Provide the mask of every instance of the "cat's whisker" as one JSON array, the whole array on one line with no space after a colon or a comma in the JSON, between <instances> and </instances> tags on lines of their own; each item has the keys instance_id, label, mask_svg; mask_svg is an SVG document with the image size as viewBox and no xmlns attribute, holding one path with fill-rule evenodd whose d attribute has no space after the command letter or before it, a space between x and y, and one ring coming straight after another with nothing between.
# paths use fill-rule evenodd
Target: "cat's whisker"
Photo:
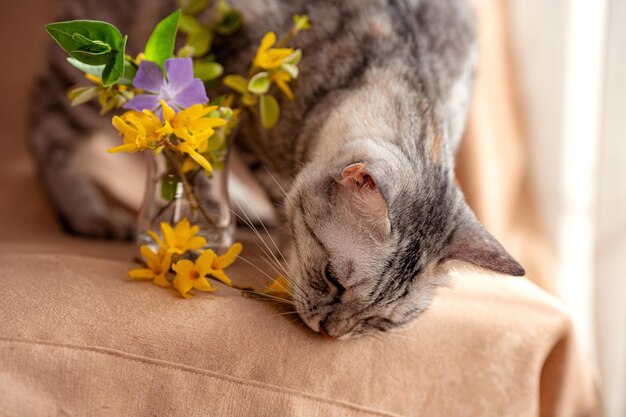
<instances>
[{"instance_id":1,"label":"cat's whisker","mask_svg":"<svg viewBox=\"0 0 626 417\"><path fill-rule=\"evenodd\" d=\"M243 221L255 234L260 241L264 244L267 251L259 244L257 242L257 245L263 254L269 258L271 253L273 256L273 260L275 271L280 274L290 283L294 290L298 290L298 294L305 299L307 299L305 290L293 280L285 268L273 254L269 246L265 241L256 227L238 202L236 202L239 208L247 218L245 219L241 216L231 209L230 211L237 217ZM259 217L259 220L264 227L265 231L279 251L278 247L271 237L271 235ZM291 270L291 268L285 260L285 261ZM280 255L285 259L283 255Z\"/></svg>"},{"instance_id":2,"label":"cat's whisker","mask_svg":"<svg viewBox=\"0 0 626 417\"><path fill-rule=\"evenodd\" d=\"M281 256L281 257L285 263L287 263L286 259L282 252L281 252L279 247L274 240L271 233L270 233L262 220L256 211L252 210L251 210L254 214L257 220L261 225L272 243L276 249L276 250ZM249 223L253 223L247 215L245 211L244 212L238 202L240 209L248 219ZM250 205L246 200L245 202L246 206L250 209L251 209ZM276 181L275 178L274 181ZM278 182L277 185L279 185Z\"/></svg>"},{"instance_id":3,"label":"cat's whisker","mask_svg":"<svg viewBox=\"0 0 626 417\"><path fill-rule=\"evenodd\" d=\"M262 248L259 248L262 250L263 254L267 259L267 261L271 262L275 269L275 272L280 274L284 276L290 277L290 276L282 265L277 261L271 258L269 254Z\"/></svg>"},{"instance_id":4,"label":"cat's whisker","mask_svg":"<svg viewBox=\"0 0 626 417\"><path fill-rule=\"evenodd\" d=\"M282 192L285 197L287 196L287 194L283 187L280 184L276 179L272 173L270 171L264 164L263 167L270 176L275 183Z\"/></svg>"},{"instance_id":5,"label":"cat's whisker","mask_svg":"<svg viewBox=\"0 0 626 417\"><path fill-rule=\"evenodd\" d=\"M419 340L416 338L392 332L386 332L385 331L384 336L389 336L395 338L409 341L413 342L417 342Z\"/></svg>"},{"instance_id":6,"label":"cat's whisker","mask_svg":"<svg viewBox=\"0 0 626 417\"><path fill-rule=\"evenodd\" d=\"M308 296L307 298L306 294L302 288L298 285L290 277L283 275L283 278L290 284L291 288L291 292L292 291L293 291L304 299L308 301ZM263 261L271 268L276 268L274 264L270 261L272 260L265 258L267 257L262 256ZM286 291L289 291L290 289L288 288L282 288ZM281 272L275 270L276 274Z\"/></svg>"},{"instance_id":7,"label":"cat's whisker","mask_svg":"<svg viewBox=\"0 0 626 417\"><path fill-rule=\"evenodd\" d=\"M274 271L280 274L284 275L288 275L284 269L278 264L274 265L270 265ZM262 237L260 235L256 230L253 225L252 225L247 222L242 218L235 213L235 214L245 222L251 228L258 238L260 240L265 244ZM256 244L264 255L269 256L263 247L257 242ZM272 279L274 278L269 278Z\"/></svg>"},{"instance_id":8,"label":"cat's whisker","mask_svg":"<svg viewBox=\"0 0 626 417\"><path fill-rule=\"evenodd\" d=\"M272 243L281 257L284 262L293 274L291 267L270 233L256 211L253 211L258 221L261 225ZM280 265L280 262L274 253L265 242L264 242L274 260ZM247 202L245 203L250 210L251 207ZM287 270L284 266L282 268L286 274ZM241 210L241 205L240 208ZM244 213L245 215L245 210Z\"/></svg>"},{"instance_id":9,"label":"cat's whisker","mask_svg":"<svg viewBox=\"0 0 626 417\"><path fill-rule=\"evenodd\" d=\"M292 290L296 291L299 295L308 300L308 297L306 296L306 292L303 287L296 282L283 268L282 271L275 271L275 272L283 275L283 277L292 288ZM271 267L277 268L277 265L270 259L265 256L260 257Z\"/></svg>"},{"instance_id":10,"label":"cat's whisker","mask_svg":"<svg viewBox=\"0 0 626 417\"><path fill-rule=\"evenodd\" d=\"M274 317L287 316L295 314L298 314L298 312L294 310L295 311L290 311L273 314L269 315L269 317Z\"/></svg>"},{"instance_id":11,"label":"cat's whisker","mask_svg":"<svg viewBox=\"0 0 626 417\"><path fill-rule=\"evenodd\" d=\"M240 255L239 258L240 259L257 270L264 275L272 282L274 279L268 274L252 262L249 260L245 258ZM304 298L306 298L303 294L297 293ZM284 288L284 290L288 291L288 289Z\"/></svg>"},{"instance_id":12,"label":"cat's whisker","mask_svg":"<svg viewBox=\"0 0 626 417\"><path fill-rule=\"evenodd\" d=\"M272 253L271 249L267 243L263 238L256 227L254 225L252 221L246 213L242 206L241 205L238 201L235 201L237 205L246 218L247 220L246 224L249 226L259 239L265 246L270 254L272 254L276 260L278 264L278 262L277 258ZM271 237L267 231L267 229L265 229L269 236ZM284 270L284 268L280 267L278 268ZM241 216L237 215L237 217L241 218Z\"/></svg>"},{"instance_id":13,"label":"cat's whisker","mask_svg":"<svg viewBox=\"0 0 626 417\"><path fill-rule=\"evenodd\" d=\"M260 297L263 297L256 301L262 300L260 301L270 301L277 302L292 306L293 308L294 304L293 301L292 301L271 295L256 291L252 290L241 290L241 291L249 294L253 294Z\"/></svg>"},{"instance_id":14,"label":"cat's whisker","mask_svg":"<svg viewBox=\"0 0 626 417\"><path fill-rule=\"evenodd\" d=\"M239 259L240 259L257 270L270 280L271 283L274 279L271 276L256 265L252 262L244 257L243 258L240 254ZM306 299L305 295L298 292L298 296L299 295ZM284 288L284 290L288 291L288 289Z\"/></svg>"},{"instance_id":15,"label":"cat's whisker","mask_svg":"<svg viewBox=\"0 0 626 417\"><path fill-rule=\"evenodd\" d=\"M256 269L264 275L270 280L273 280L273 278L268 274L256 265L247 259L239 255L238 258L239 259L243 260L245 262Z\"/></svg>"},{"instance_id":16,"label":"cat's whisker","mask_svg":"<svg viewBox=\"0 0 626 417\"><path fill-rule=\"evenodd\" d=\"M374 340L379 343L373 344L378 349L390 350L404 361L409 362L416 363L415 358L409 355L403 350L398 347L395 343L391 343L385 336L390 333L373 333L366 336L370 338L370 340ZM383 352L380 356L385 358L389 356L387 352Z\"/></svg>"}]
</instances>

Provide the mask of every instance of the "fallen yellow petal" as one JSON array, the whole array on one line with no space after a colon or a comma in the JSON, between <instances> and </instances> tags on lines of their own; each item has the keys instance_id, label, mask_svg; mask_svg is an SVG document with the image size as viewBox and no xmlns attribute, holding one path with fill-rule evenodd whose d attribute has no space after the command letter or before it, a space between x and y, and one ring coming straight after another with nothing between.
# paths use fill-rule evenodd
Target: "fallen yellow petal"
<instances>
[{"instance_id":1,"label":"fallen yellow petal","mask_svg":"<svg viewBox=\"0 0 626 417\"><path fill-rule=\"evenodd\" d=\"M278 275L270 285L266 287L263 291L264 294L273 296L285 299L291 299L291 289L289 284L287 281L282 275Z\"/></svg>"}]
</instances>

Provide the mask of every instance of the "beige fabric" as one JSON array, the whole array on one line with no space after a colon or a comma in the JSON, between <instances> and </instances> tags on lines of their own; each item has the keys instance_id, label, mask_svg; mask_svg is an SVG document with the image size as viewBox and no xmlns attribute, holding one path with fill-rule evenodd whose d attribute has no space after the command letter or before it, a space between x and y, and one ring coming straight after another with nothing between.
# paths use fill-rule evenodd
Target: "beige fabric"
<instances>
[{"instance_id":1,"label":"beige fabric","mask_svg":"<svg viewBox=\"0 0 626 417\"><path fill-rule=\"evenodd\" d=\"M0 416L204 416L208 415L275 416L336 416L385 415L456 416L596 416L594 391L577 357L569 316L560 303L525 279L501 278L471 274L455 275L452 289L441 289L431 308L406 332L343 342L328 341L311 332L289 316L276 316L281 311L275 306L229 294L200 296L186 301L148 283L130 282L124 277L134 254L132 246L64 237L50 212L27 156L25 144L27 104L26 88L31 85L33 73L42 62L45 36L40 26L52 19L48 0L35 0L26 9L19 3L7 3L3 8L0 38L14 40L2 59L0 125L7 129L0 139L0 174L3 196L0 205ZM261 279L262 275L240 263L232 274L235 279ZM243 255L259 263L251 243ZM14 36L16 30L33 36ZM24 66L6 64L20 60Z\"/></svg>"},{"instance_id":2,"label":"beige fabric","mask_svg":"<svg viewBox=\"0 0 626 417\"><path fill-rule=\"evenodd\" d=\"M6 245L0 258L0 314L4 319L0 325L0 416L79 415L291 415L355 415L536 416L541 402L545 415L571 416L583 415L590 403L588 386L575 363L570 321L561 304L526 280L475 275L454 276L454 289L442 289L431 309L406 332L352 341L327 341L288 316L280 316L281 309L265 302L245 299L234 294L200 296L184 301L170 292L144 282L131 282L124 277L130 262L84 255L83 242L76 241L77 246L52 254L43 248L36 251L12 250ZM232 275L240 280L254 274L242 264ZM247 257L256 258L248 249Z\"/></svg>"}]
</instances>

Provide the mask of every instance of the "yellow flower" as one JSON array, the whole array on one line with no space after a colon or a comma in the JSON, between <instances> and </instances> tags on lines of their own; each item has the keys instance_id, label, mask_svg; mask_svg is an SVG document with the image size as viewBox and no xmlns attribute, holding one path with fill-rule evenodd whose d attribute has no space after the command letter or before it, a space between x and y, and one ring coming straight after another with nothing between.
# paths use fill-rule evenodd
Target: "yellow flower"
<instances>
[{"instance_id":1,"label":"yellow flower","mask_svg":"<svg viewBox=\"0 0 626 417\"><path fill-rule=\"evenodd\" d=\"M176 275L173 281L173 285L184 298L191 298L190 290L195 289L202 291L214 291L218 287L212 287L206 277L212 270L211 266L215 258L215 253L211 250L207 250L196 260L195 264L189 260L181 260L173 266Z\"/></svg>"},{"instance_id":2,"label":"yellow flower","mask_svg":"<svg viewBox=\"0 0 626 417\"><path fill-rule=\"evenodd\" d=\"M225 254L221 256L217 256L214 251L208 249L202 253L195 263L188 260L181 260L172 267L178 273L173 281L173 285L181 294L184 298L189 298L191 289L195 289L203 291L213 291L217 288L212 286L206 277L210 276L220 281L229 286L232 286L232 282L223 270L228 267L234 262L241 252L243 248L242 243L234 243Z\"/></svg>"},{"instance_id":3,"label":"yellow flower","mask_svg":"<svg viewBox=\"0 0 626 417\"><path fill-rule=\"evenodd\" d=\"M227 122L225 119L217 117L204 117L218 107L216 106L209 106L198 104L192 106L177 113L165 102L162 100L160 101L163 111L163 116L165 124L164 129L167 133L173 133L178 137L190 143L194 148L198 148L201 143L212 136L214 132L213 128L225 125Z\"/></svg>"},{"instance_id":4,"label":"yellow flower","mask_svg":"<svg viewBox=\"0 0 626 417\"><path fill-rule=\"evenodd\" d=\"M212 172L213 168L212 166L204 156L199 153L187 142L183 142L177 146L179 151L188 155L199 165L208 172Z\"/></svg>"},{"instance_id":5,"label":"yellow flower","mask_svg":"<svg viewBox=\"0 0 626 417\"><path fill-rule=\"evenodd\" d=\"M143 245L140 249L141 254L146 262L147 268L141 268L133 269L128 272L128 277L135 279L152 279L155 284L163 287L167 287L170 285L168 281L165 277L169 270L171 265L171 260L172 256L171 253L166 253L158 254L154 252L147 246Z\"/></svg>"},{"instance_id":6,"label":"yellow flower","mask_svg":"<svg viewBox=\"0 0 626 417\"><path fill-rule=\"evenodd\" d=\"M297 32L298 31L305 30L309 30L310 28L310 23L308 15L294 15L293 18L294 26Z\"/></svg>"},{"instance_id":7,"label":"yellow flower","mask_svg":"<svg viewBox=\"0 0 626 417\"><path fill-rule=\"evenodd\" d=\"M113 148L108 149L108 153L127 152L133 153L141 150L150 149L154 149L158 146L158 142L163 138L162 123L156 115L148 109L141 112L132 110L125 113L120 117L115 115L112 120L112 123L118 131L123 137L124 144Z\"/></svg>"},{"instance_id":8,"label":"yellow flower","mask_svg":"<svg viewBox=\"0 0 626 417\"><path fill-rule=\"evenodd\" d=\"M232 282L223 270L230 266L236 259L242 251L243 247L241 243L238 242L233 244L225 254L218 257L218 256L215 257L211 265L211 270L210 275L227 285L231 287Z\"/></svg>"},{"instance_id":9,"label":"yellow flower","mask_svg":"<svg viewBox=\"0 0 626 417\"><path fill-rule=\"evenodd\" d=\"M268 295L277 297L285 299L291 299L291 289L289 284L285 278L281 275L278 275L276 279L269 285L263 290L263 293Z\"/></svg>"},{"instance_id":10,"label":"yellow flower","mask_svg":"<svg viewBox=\"0 0 626 417\"><path fill-rule=\"evenodd\" d=\"M85 74L85 78L94 83L98 85L100 85L102 84L102 80L101 78L91 74L87 73Z\"/></svg>"},{"instance_id":11,"label":"yellow flower","mask_svg":"<svg viewBox=\"0 0 626 417\"><path fill-rule=\"evenodd\" d=\"M163 237L163 241L152 231L147 232L159 245L161 250L167 253L181 255L190 250L196 250L204 247L207 243L205 237L195 236L199 231L199 226L195 225L192 228L188 220L184 218L173 227L164 221L160 224Z\"/></svg>"},{"instance_id":12,"label":"yellow flower","mask_svg":"<svg viewBox=\"0 0 626 417\"><path fill-rule=\"evenodd\" d=\"M268 32L263 38L258 49L255 57L253 63L254 66L268 70L274 69L280 67L284 60L294 52L293 48L271 48L276 42L276 36L274 32Z\"/></svg>"},{"instance_id":13,"label":"yellow flower","mask_svg":"<svg viewBox=\"0 0 626 417\"><path fill-rule=\"evenodd\" d=\"M190 158L185 158L181 166L181 171L185 174L186 174L197 168L198 164L192 159Z\"/></svg>"},{"instance_id":14,"label":"yellow flower","mask_svg":"<svg viewBox=\"0 0 626 417\"><path fill-rule=\"evenodd\" d=\"M290 101L292 101L295 99L294 95L292 91L287 83L291 81L292 79L291 75L285 71L281 70L272 75L272 79L276 84L279 89L285 94Z\"/></svg>"},{"instance_id":15,"label":"yellow flower","mask_svg":"<svg viewBox=\"0 0 626 417\"><path fill-rule=\"evenodd\" d=\"M166 134L173 134L184 141L176 146L180 152L187 154L197 163L209 172L212 171L212 167L205 157L200 154L197 150L205 148L208 140L214 133L214 127L224 126L227 122L224 118L210 117L204 117L218 107L216 106L206 106L199 104L194 105L177 113L161 99L161 104L163 111L164 125L161 131Z\"/></svg>"}]
</instances>

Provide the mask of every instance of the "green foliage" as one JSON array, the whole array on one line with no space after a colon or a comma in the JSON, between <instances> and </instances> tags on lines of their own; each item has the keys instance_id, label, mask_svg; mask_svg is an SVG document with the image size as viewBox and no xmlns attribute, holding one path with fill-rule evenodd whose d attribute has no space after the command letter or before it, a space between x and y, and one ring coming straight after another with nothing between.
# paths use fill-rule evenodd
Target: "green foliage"
<instances>
[{"instance_id":1,"label":"green foliage","mask_svg":"<svg viewBox=\"0 0 626 417\"><path fill-rule=\"evenodd\" d=\"M215 32L224 36L230 36L242 27L243 21L242 15L235 9L230 6L226 0L219 0L216 7L216 10L218 18L214 28Z\"/></svg>"},{"instance_id":2,"label":"green foliage","mask_svg":"<svg viewBox=\"0 0 626 417\"><path fill-rule=\"evenodd\" d=\"M76 20L72 21L51 23L45 26L47 32L70 56L80 63L92 66L103 66L101 74L104 86L109 86L118 82L124 74L124 56L126 40L115 26L105 22L86 20Z\"/></svg>"},{"instance_id":3,"label":"green foliage","mask_svg":"<svg viewBox=\"0 0 626 417\"><path fill-rule=\"evenodd\" d=\"M91 65L85 64L71 57L65 58L71 65L85 73L93 75L100 78L104 69L105 65Z\"/></svg>"},{"instance_id":4,"label":"green foliage","mask_svg":"<svg viewBox=\"0 0 626 417\"><path fill-rule=\"evenodd\" d=\"M203 29L188 36L187 41L187 46L193 48L193 57L200 57L208 53L210 49L212 41L212 36L211 32L207 29Z\"/></svg>"},{"instance_id":5,"label":"green foliage","mask_svg":"<svg viewBox=\"0 0 626 417\"><path fill-rule=\"evenodd\" d=\"M137 71L137 66L133 63L128 60L124 59L124 71L123 75L119 81L120 84L129 85L127 86L132 86L133 81Z\"/></svg>"},{"instance_id":6,"label":"green foliage","mask_svg":"<svg viewBox=\"0 0 626 417\"><path fill-rule=\"evenodd\" d=\"M241 94L247 93L247 87L248 83L244 77L237 75L228 75L224 77L223 82L226 86Z\"/></svg>"},{"instance_id":7,"label":"green foliage","mask_svg":"<svg viewBox=\"0 0 626 417\"><path fill-rule=\"evenodd\" d=\"M194 16L183 14L181 17L179 27L180 31L188 35L204 30L204 26L198 22L198 21Z\"/></svg>"},{"instance_id":8,"label":"green foliage","mask_svg":"<svg viewBox=\"0 0 626 417\"><path fill-rule=\"evenodd\" d=\"M220 76L223 72L223 67L219 63L215 62L195 62L193 67L194 71L194 75L199 78L204 82L213 80Z\"/></svg>"},{"instance_id":9,"label":"green foliage","mask_svg":"<svg viewBox=\"0 0 626 417\"><path fill-rule=\"evenodd\" d=\"M150 36L144 50L145 58L147 60L152 61L162 66L165 60L172 57L174 50L175 41L181 14L181 10L177 10L159 22Z\"/></svg>"},{"instance_id":10,"label":"green foliage","mask_svg":"<svg viewBox=\"0 0 626 417\"><path fill-rule=\"evenodd\" d=\"M106 64L103 70L102 77L102 82L104 86L109 86L115 84L121 80L124 74L125 68L125 58L124 53L116 54L115 59L111 65ZM127 36L125 36L120 50L124 51L127 40Z\"/></svg>"},{"instance_id":11,"label":"green foliage","mask_svg":"<svg viewBox=\"0 0 626 417\"><path fill-rule=\"evenodd\" d=\"M179 3L182 9L185 14L194 15L199 13L207 8L211 2L211 0L179 0Z\"/></svg>"},{"instance_id":12,"label":"green foliage","mask_svg":"<svg viewBox=\"0 0 626 417\"><path fill-rule=\"evenodd\" d=\"M260 111L262 126L265 128L272 128L277 122L279 118L280 110L277 100L270 94L261 96L260 101Z\"/></svg>"},{"instance_id":13,"label":"green foliage","mask_svg":"<svg viewBox=\"0 0 626 417\"><path fill-rule=\"evenodd\" d=\"M271 80L269 74L266 72L259 72L251 78L249 82L247 87L249 91L255 94L261 95L267 93L271 84Z\"/></svg>"},{"instance_id":14,"label":"green foliage","mask_svg":"<svg viewBox=\"0 0 626 417\"><path fill-rule=\"evenodd\" d=\"M229 9L223 16L221 20L215 27L215 32L219 34L224 36L228 36L233 34L240 29L243 23L243 19L240 13L233 9Z\"/></svg>"},{"instance_id":15,"label":"green foliage","mask_svg":"<svg viewBox=\"0 0 626 417\"><path fill-rule=\"evenodd\" d=\"M176 175L172 174L168 174L163 176L161 184L161 195L164 200L168 201L172 201L176 196L177 191L178 187L179 179Z\"/></svg>"}]
</instances>

